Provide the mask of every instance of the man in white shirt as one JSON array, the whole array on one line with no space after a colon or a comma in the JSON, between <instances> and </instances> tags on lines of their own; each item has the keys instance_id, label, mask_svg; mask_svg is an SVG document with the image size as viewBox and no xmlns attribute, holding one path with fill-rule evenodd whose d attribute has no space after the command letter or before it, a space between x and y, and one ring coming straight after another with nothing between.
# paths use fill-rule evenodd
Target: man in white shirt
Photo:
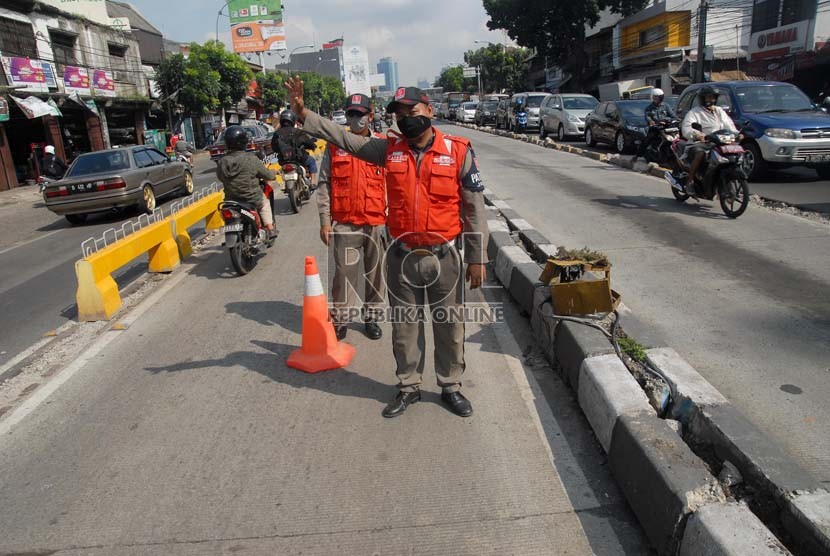
<instances>
[{"instance_id":1,"label":"man in white shirt","mask_svg":"<svg viewBox=\"0 0 830 556\"><path fill-rule=\"evenodd\" d=\"M738 135L738 131L728 114L716 104L718 97L718 93L713 87L706 85L697 93L700 104L687 112L682 122L681 128L683 136L690 141L704 141L705 136L720 130L727 129ZM697 172L709 148L705 143L698 143L689 146L689 155L692 159L686 190L689 195L695 195L694 185ZM695 123L699 124L702 129L698 130L691 126Z\"/></svg>"}]
</instances>

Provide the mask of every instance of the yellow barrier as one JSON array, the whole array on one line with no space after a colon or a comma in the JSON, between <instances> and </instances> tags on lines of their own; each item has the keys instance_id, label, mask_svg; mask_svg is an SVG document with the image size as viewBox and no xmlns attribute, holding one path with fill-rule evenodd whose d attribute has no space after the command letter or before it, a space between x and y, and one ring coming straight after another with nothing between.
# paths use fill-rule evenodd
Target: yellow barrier
<instances>
[{"instance_id":1,"label":"yellow barrier","mask_svg":"<svg viewBox=\"0 0 830 556\"><path fill-rule=\"evenodd\" d=\"M205 219L205 227L208 231L222 228L225 224L217 206L224 200L224 192L220 191L209 195L177 212L169 218L172 233L177 243L181 260L189 257L192 253L192 243L187 229L201 220Z\"/></svg>"},{"instance_id":2,"label":"yellow barrier","mask_svg":"<svg viewBox=\"0 0 830 556\"><path fill-rule=\"evenodd\" d=\"M166 220L148 226L105 248L75 263L75 267L78 286L76 297L79 320L84 321L108 320L122 306L118 286L110 274L145 253L149 254L149 271L154 272L170 272L180 264L179 252L171 232L170 223Z\"/></svg>"}]
</instances>

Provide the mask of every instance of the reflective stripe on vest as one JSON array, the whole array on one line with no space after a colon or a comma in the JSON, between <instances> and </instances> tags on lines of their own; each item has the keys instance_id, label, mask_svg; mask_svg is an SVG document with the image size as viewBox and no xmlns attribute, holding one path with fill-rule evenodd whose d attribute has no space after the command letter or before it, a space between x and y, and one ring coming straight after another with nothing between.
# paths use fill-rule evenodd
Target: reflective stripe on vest
<instances>
[{"instance_id":1,"label":"reflective stripe on vest","mask_svg":"<svg viewBox=\"0 0 830 556\"><path fill-rule=\"evenodd\" d=\"M331 199L331 217L333 221L358 225L378 226L386 223L386 173L384 168L361 160L336 146L331 144L329 148L331 163L330 181Z\"/></svg>"},{"instance_id":2,"label":"reflective stripe on vest","mask_svg":"<svg viewBox=\"0 0 830 556\"><path fill-rule=\"evenodd\" d=\"M391 236L402 241L410 246L435 245L452 241L462 232L461 213L461 186L459 177L470 143L464 138L446 136L434 127L435 138L429 150L423 154L420 169L417 168L416 157L405 140L389 138L386 162L389 212L387 222Z\"/></svg>"}]
</instances>

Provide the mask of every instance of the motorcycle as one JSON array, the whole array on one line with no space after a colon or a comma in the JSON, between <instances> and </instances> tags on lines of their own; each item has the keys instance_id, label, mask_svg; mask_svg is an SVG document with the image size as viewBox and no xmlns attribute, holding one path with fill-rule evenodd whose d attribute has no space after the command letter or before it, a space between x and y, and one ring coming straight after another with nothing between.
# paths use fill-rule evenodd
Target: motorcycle
<instances>
[{"instance_id":1,"label":"motorcycle","mask_svg":"<svg viewBox=\"0 0 830 556\"><path fill-rule=\"evenodd\" d=\"M747 209L750 195L747 176L744 167L745 149L736 142L738 135L728 130L720 130L706 136L704 141L709 145L710 149L695 181L695 197L711 200L717 195L723 212L730 218L737 218ZM671 147L673 158L673 170L665 172L664 177L671 187L672 192L677 201L684 202L690 197L685 187L691 162L688 158L686 151L687 143L678 138L673 143Z\"/></svg>"},{"instance_id":2,"label":"motorcycle","mask_svg":"<svg viewBox=\"0 0 830 556\"><path fill-rule=\"evenodd\" d=\"M309 180L305 167L297 163L286 163L282 165L280 170L284 185L284 191L289 200L292 212L296 214L300 211L303 202L310 199L311 192Z\"/></svg>"},{"instance_id":3,"label":"motorcycle","mask_svg":"<svg viewBox=\"0 0 830 556\"><path fill-rule=\"evenodd\" d=\"M271 247L275 241L269 235L262 222L257 208L251 204L235 201L224 201L219 205L219 209L225 223L223 230L225 234L225 241L224 246L228 247L232 265L240 276L245 275L252 270L263 247ZM272 208L272 214L275 214L274 191L270 183L261 180L260 185ZM274 226L276 220L274 215Z\"/></svg>"},{"instance_id":4,"label":"motorcycle","mask_svg":"<svg viewBox=\"0 0 830 556\"><path fill-rule=\"evenodd\" d=\"M654 126L653 131L648 135L644 149L644 155L647 161L662 164L669 162L673 157L672 146L680 137L680 121L675 120L671 121L663 121Z\"/></svg>"},{"instance_id":5,"label":"motorcycle","mask_svg":"<svg viewBox=\"0 0 830 556\"><path fill-rule=\"evenodd\" d=\"M528 120L527 117L527 113L523 108L516 113L516 131L520 133L525 133L527 129L527 124Z\"/></svg>"}]
</instances>

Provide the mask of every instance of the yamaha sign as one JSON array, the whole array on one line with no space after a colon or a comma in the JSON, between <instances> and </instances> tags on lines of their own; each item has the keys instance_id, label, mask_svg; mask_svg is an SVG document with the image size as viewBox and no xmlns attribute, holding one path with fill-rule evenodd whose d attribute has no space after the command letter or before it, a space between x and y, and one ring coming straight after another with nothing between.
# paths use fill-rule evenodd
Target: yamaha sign
<instances>
[{"instance_id":1,"label":"yamaha sign","mask_svg":"<svg viewBox=\"0 0 830 556\"><path fill-rule=\"evenodd\" d=\"M802 51L806 49L809 37L807 36L810 30L810 19L796 23L752 33L749 44L750 59L778 58Z\"/></svg>"}]
</instances>

